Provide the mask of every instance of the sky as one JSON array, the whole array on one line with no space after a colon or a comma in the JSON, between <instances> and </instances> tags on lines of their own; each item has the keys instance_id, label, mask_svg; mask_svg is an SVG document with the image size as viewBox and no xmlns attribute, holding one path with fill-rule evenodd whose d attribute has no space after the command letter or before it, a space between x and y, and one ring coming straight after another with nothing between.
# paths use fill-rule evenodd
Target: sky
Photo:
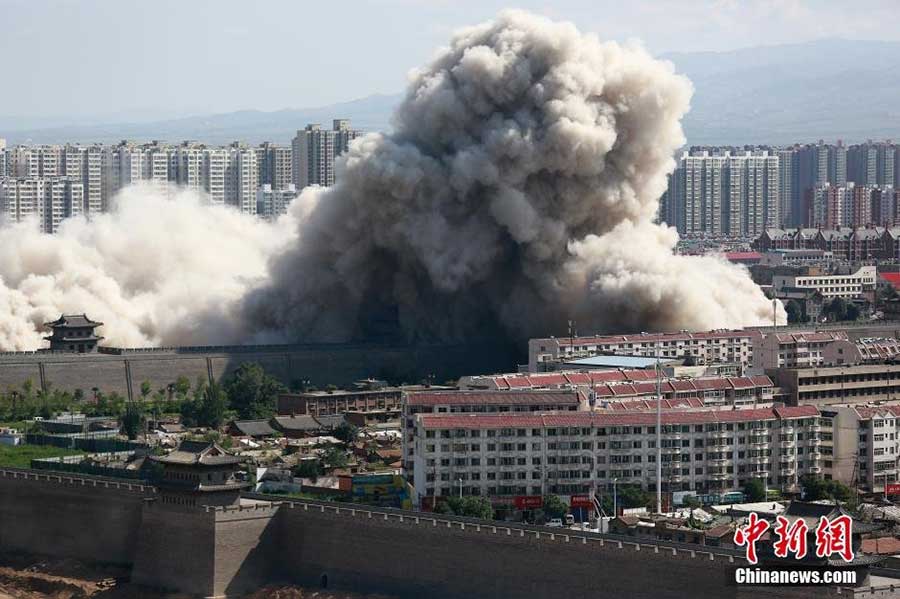
<instances>
[{"instance_id":1,"label":"sky","mask_svg":"<svg viewBox=\"0 0 900 599\"><path fill-rule=\"evenodd\" d=\"M523 8L575 24L606 39L639 40L653 53L726 50L834 37L851 39L900 40L900 29L895 26L900 7L895 0L673 0L555 0L551 1L443 0L0 0L4 26L0 41L0 56L4 56L4 93L0 94L0 117L32 118L44 125L148 120L249 109L270 110L320 106L379 93L394 93L403 89L409 70L427 61L458 27L488 19L504 8Z\"/></svg>"}]
</instances>

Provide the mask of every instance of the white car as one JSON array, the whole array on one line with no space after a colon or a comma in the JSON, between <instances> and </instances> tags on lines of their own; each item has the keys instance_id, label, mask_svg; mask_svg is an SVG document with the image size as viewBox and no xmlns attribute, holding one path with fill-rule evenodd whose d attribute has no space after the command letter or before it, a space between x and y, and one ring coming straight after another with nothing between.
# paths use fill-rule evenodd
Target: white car
<instances>
[{"instance_id":1,"label":"white car","mask_svg":"<svg viewBox=\"0 0 900 599\"><path fill-rule=\"evenodd\" d=\"M563 525L562 519L560 518L553 518L545 525L549 527L555 527L553 528L560 527L560 529Z\"/></svg>"}]
</instances>

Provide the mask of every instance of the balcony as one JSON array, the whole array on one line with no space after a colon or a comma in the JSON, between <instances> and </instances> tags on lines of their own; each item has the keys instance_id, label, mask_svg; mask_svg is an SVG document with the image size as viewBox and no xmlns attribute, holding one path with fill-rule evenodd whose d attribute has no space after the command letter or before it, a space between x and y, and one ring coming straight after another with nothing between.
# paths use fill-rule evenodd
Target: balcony
<instances>
[{"instance_id":1,"label":"balcony","mask_svg":"<svg viewBox=\"0 0 900 599\"><path fill-rule=\"evenodd\" d=\"M810 473L814 474L818 474L822 472L822 468L818 466L810 466L808 469Z\"/></svg>"},{"instance_id":2,"label":"balcony","mask_svg":"<svg viewBox=\"0 0 900 599\"><path fill-rule=\"evenodd\" d=\"M783 441L779 441L778 445L779 445L780 448L785 449L794 447L796 445L796 441L794 440L787 440Z\"/></svg>"},{"instance_id":3,"label":"balcony","mask_svg":"<svg viewBox=\"0 0 900 599\"><path fill-rule=\"evenodd\" d=\"M709 431L707 434L708 437L714 439L723 439L727 438L732 434L728 431L724 430L717 430L713 431Z\"/></svg>"},{"instance_id":4,"label":"balcony","mask_svg":"<svg viewBox=\"0 0 900 599\"><path fill-rule=\"evenodd\" d=\"M762 435L756 436L750 436L750 444L757 446L767 445L768 443L766 436Z\"/></svg>"},{"instance_id":5,"label":"balcony","mask_svg":"<svg viewBox=\"0 0 900 599\"><path fill-rule=\"evenodd\" d=\"M710 473L709 476L712 480L717 480L719 481L726 480L732 477L733 475L726 472L719 473Z\"/></svg>"},{"instance_id":6,"label":"balcony","mask_svg":"<svg viewBox=\"0 0 900 599\"><path fill-rule=\"evenodd\" d=\"M754 478L768 478L769 474L769 470L761 470L763 471L750 472L749 475Z\"/></svg>"}]
</instances>

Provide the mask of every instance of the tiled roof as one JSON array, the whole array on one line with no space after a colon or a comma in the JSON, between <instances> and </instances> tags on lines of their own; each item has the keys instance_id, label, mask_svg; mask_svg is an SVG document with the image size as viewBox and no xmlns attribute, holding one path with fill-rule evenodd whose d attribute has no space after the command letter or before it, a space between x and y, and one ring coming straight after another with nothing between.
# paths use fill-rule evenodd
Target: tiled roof
<instances>
[{"instance_id":1,"label":"tiled roof","mask_svg":"<svg viewBox=\"0 0 900 599\"><path fill-rule=\"evenodd\" d=\"M810 342L824 342L847 338L846 333L842 331L835 331L833 332L810 332L788 333L780 333L776 334L776 339L781 343L789 343L793 342L797 343Z\"/></svg>"},{"instance_id":2,"label":"tiled roof","mask_svg":"<svg viewBox=\"0 0 900 599\"><path fill-rule=\"evenodd\" d=\"M478 429L501 428L534 428L560 426L587 427L642 425L654 426L656 422L656 414L650 411L631 410L627 411L612 410L608 411L550 413L536 414L532 413L472 414L418 414L425 429ZM679 425L692 424L749 422L779 419L804 418L818 415L818 410L813 406L762 408L739 410L689 410L664 412L661 416L663 424Z\"/></svg>"},{"instance_id":3,"label":"tiled roof","mask_svg":"<svg viewBox=\"0 0 900 599\"><path fill-rule=\"evenodd\" d=\"M72 314L68 315L62 314L57 320L43 324L46 327L71 327L75 328L86 327L94 327L102 325L103 323L90 320L85 314Z\"/></svg>"},{"instance_id":4,"label":"tiled roof","mask_svg":"<svg viewBox=\"0 0 900 599\"><path fill-rule=\"evenodd\" d=\"M407 405L425 406L446 405L555 405L565 406L578 405L580 400L578 392L570 390L522 391L459 391L437 392L417 392L407 394Z\"/></svg>"},{"instance_id":5,"label":"tiled roof","mask_svg":"<svg viewBox=\"0 0 900 599\"><path fill-rule=\"evenodd\" d=\"M761 260L762 256L759 252L726 252L724 255L727 260L732 261L757 260Z\"/></svg>"},{"instance_id":6,"label":"tiled roof","mask_svg":"<svg viewBox=\"0 0 900 599\"><path fill-rule=\"evenodd\" d=\"M164 456L151 456L151 459L166 464L197 465L209 466L235 464L241 461L239 457L230 454L217 444L209 442L183 440L175 450Z\"/></svg>"},{"instance_id":7,"label":"tiled roof","mask_svg":"<svg viewBox=\"0 0 900 599\"><path fill-rule=\"evenodd\" d=\"M276 431L270 425L268 420L263 419L261 420L257 420L233 421L233 426L243 435L254 437L268 436L276 434Z\"/></svg>"},{"instance_id":8,"label":"tiled roof","mask_svg":"<svg viewBox=\"0 0 900 599\"><path fill-rule=\"evenodd\" d=\"M863 539L861 543L861 549L863 553L882 555L895 555L900 554L900 539L893 537L883 537L879 538Z\"/></svg>"},{"instance_id":9,"label":"tiled roof","mask_svg":"<svg viewBox=\"0 0 900 599\"><path fill-rule=\"evenodd\" d=\"M555 338L561 346L578 345L610 345L628 343L654 343L658 341L683 341L705 339L729 339L747 337L753 337L756 333L752 331L734 330L724 330L720 331L709 331L692 333L688 332L660 333L582 337L571 338L565 337Z\"/></svg>"},{"instance_id":10,"label":"tiled roof","mask_svg":"<svg viewBox=\"0 0 900 599\"><path fill-rule=\"evenodd\" d=\"M855 410L860 418L865 420L873 418L875 416L889 416L900 417L900 405L887 405L883 406L856 406Z\"/></svg>"}]
</instances>

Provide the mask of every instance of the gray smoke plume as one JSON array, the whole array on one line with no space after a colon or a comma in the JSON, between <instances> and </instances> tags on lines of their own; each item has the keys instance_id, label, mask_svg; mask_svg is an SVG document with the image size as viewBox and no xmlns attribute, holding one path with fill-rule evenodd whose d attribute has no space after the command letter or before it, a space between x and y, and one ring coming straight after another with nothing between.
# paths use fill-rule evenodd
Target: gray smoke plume
<instances>
[{"instance_id":1,"label":"gray smoke plume","mask_svg":"<svg viewBox=\"0 0 900 599\"><path fill-rule=\"evenodd\" d=\"M675 232L653 222L676 149L685 143L679 121L690 105L691 85L667 63L656 60L639 47L625 47L580 33L575 27L516 11L502 13L496 20L460 31L430 65L413 74L391 136L371 134L355 142L342 164L335 188L308 190L303 196L314 209L300 227L298 245L272 263L270 283L248 296L243 308L250 330L285 334L290 338L333 340L377 336L394 321L407 339L468 339L498 334L518 337L562 331L568 318L577 320L580 329L696 329L754 324L771 319L771 305L743 270L715 259L674 256Z\"/></svg>"},{"instance_id":2,"label":"gray smoke plume","mask_svg":"<svg viewBox=\"0 0 900 599\"><path fill-rule=\"evenodd\" d=\"M114 211L91 220L70 219L56 236L39 235L30 223L0 227L0 349L36 349L42 345L40 325L64 312L83 312L105 322L106 343L124 346L394 338L417 341L453 341L483 338L510 341L565 331L567 319L577 320L579 330L702 329L769 323L771 306L744 270L712 257L698 258L673 255L676 232L653 222L675 151L684 141L679 121L690 105L691 83L638 47L625 47L522 12L504 12L494 21L460 31L430 65L414 74L390 135L370 134L355 141L338 165L338 185L328 189L308 188L279 222L271 226L223 207L207 206L198 195L185 191L172 197L154 187L130 188L118 196Z\"/></svg>"}]
</instances>

